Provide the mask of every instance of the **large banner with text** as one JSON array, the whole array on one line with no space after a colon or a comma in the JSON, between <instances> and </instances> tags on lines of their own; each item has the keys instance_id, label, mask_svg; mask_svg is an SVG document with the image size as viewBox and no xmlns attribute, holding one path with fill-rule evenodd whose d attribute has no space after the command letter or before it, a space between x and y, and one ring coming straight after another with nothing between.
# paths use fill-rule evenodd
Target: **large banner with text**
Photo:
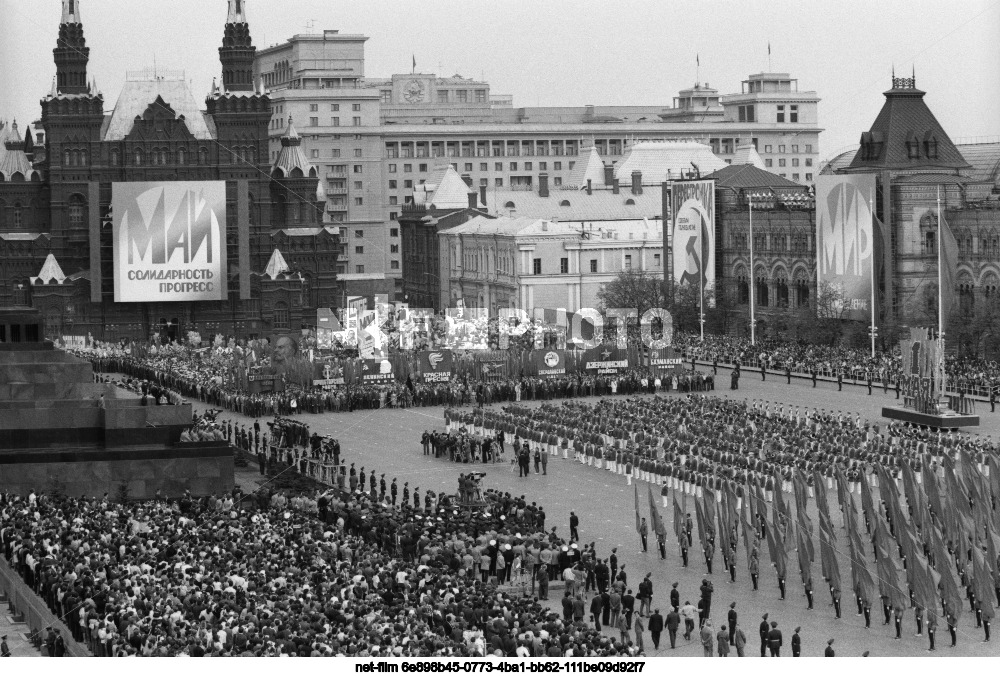
<instances>
[{"instance_id":1,"label":"large banner with text","mask_svg":"<svg viewBox=\"0 0 1000 676\"><path fill-rule=\"evenodd\" d=\"M437 350L435 351L422 351L418 353L420 365L420 369L424 382L450 382L454 366L452 350Z\"/></svg>"},{"instance_id":2,"label":"large banner with text","mask_svg":"<svg viewBox=\"0 0 1000 676\"><path fill-rule=\"evenodd\" d=\"M673 236L672 249L673 281L679 285L689 284L702 289L712 286L715 281L715 222L714 181L710 180L678 181L671 184L671 202L673 218Z\"/></svg>"},{"instance_id":3,"label":"large banner with text","mask_svg":"<svg viewBox=\"0 0 1000 676\"><path fill-rule=\"evenodd\" d=\"M112 184L114 295L116 302L224 301L227 295L225 226L226 220L226 188L224 180L197 182L129 182Z\"/></svg>"},{"instance_id":4,"label":"large banner with text","mask_svg":"<svg viewBox=\"0 0 1000 676\"><path fill-rule=\"evenodd\" d=\"M832 292L836 310L844 310L843 318L867 321L871 316L873 266L875 254L871 205L874 199L876 180L874 174L854 174L850 175L819 175L816 180L817 284L821 289L825 283Z\"/></svg>"}]
</instances>

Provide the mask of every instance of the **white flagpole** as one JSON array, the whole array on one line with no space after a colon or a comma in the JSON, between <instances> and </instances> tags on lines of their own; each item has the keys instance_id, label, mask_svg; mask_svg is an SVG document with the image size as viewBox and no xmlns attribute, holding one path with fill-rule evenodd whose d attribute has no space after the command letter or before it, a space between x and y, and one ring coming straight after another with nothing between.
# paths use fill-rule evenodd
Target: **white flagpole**
<instances>
[{"instance_id":1,"label":"white flagpole","mask_svg":"<svg viewBox=\"0 0 1000 676\"><path fill-rule=\"evenodd\" d=\"M750 299L750 320L751 344L755 346L755 288L754 277L753 228L752 207L753 195L748 192L749 220L749 235L750 243L749 253L750 261Z\"/></svg>"},{"instance_id":2,"label":"white flagpole","mask_svg":"<svg viewBox=\"0 0 1000 676\"><path fill-rule=\"evenodd\" d=\"M871 337L871 357L875 359L876 317L875 301L876 297L875 284L876 286L875 268L876 264L875 255L874 239L875 235L875 223L874 225L875 213L873 203L873 196L870 189L870 196L869 203L871 214L872 255L871 260L871 325L870 329Z\"/></svg>"},{"instance_id":3,"label":"white flagpole","mask_svg":"<svg viewBox=\"0 0 1000 676\"><path fill-rule=\"evenodd\" d=\"M939 296L938 300L939 310L939 353L938 358L939 380L939 401L945 401L945 358L944 354L945 342L943 304L943 254L942 250L944 225L941 216L940 185L937 190L938 259L938 278Z\"/></svg>"}]
</instances>

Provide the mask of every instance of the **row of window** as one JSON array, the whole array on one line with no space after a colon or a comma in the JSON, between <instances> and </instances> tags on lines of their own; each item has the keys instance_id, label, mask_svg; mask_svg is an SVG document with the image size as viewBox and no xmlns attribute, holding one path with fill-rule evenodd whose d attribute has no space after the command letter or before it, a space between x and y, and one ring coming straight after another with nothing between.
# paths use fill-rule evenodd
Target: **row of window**
<instances>
[{"instance_id":1,"label":"row of window","mask_svg":"<svg viewBox=\"0 0 1000 676\"><path fill-rule=\"evenodd\" d=\"M784 144L779 144L777 147L777 151L780 155L786 153L786 148L789 147ZM793 154L799 153L800 146L797 144L790 144L790 151ZM813 147L812 144L804 144L804 152L810 155L813 151ZM764 145L764 154L772 153L773 145ZM809 160L808 166L811 166L811 160Z\"/></svg>"},{"instance_id":2,"label":"row of window","mask_svg":"<svg viewBox=\"0 0 1000 676\"><path fill-rule=\"evenodd\" d=\"M309 127L316 127L320 126L319 117L309 117ZM353 116L351 124L353 126L362 126L362 118L359 116ZM340 117L331 117L330 120L329 126L336 127L340 126Z\"/></svg>"},{"instance_id":3,"label":"row of window","mask_svg":"<svg viewBox=\"0 0 1000 676\"><path fill-rule=\"evenodd\" d=\"M435 142L386 142L386 157L390 159L400 158L449 157L472 157L557 156L576 156L580 145L577 141L457 141ZM604 154L604 141L594 141L599 153ZM624 141L617 142L617 148L624 147Z\"/></svg>"},{"instance_id":4,"label":"row of window","mask_svg":"<svg viewBox=\"0 0 1000 676\"><path fill-rule=\"evenodd\" d=\"M309 108L310 112L317 112L319 109L319 103L313 103L309 104ZM353 103L352 106L352 112L361 112L361 103ZM330 108L331 112L339 112L340 108L340 104L330 104Z\"/></svg>"},{"instance_id":5,"label":"row of window","mask_svg":"<svg viewBox=\"0 0 1000 676\"><path fill-rule=\"evenodd\" d=\"M354 237L357 239L364 239L364 229L356 229L354 232ZM390 228L390 238L399 238L399 228Z\"/></svg>"},{"instance_id":6,"label":"row of window","mask_svg":"<svg viewBox=\"0 0 1000 676\"><path fill-rule=\"evenodd\" d=\"M400 270L400 264L398 260L390 260L390 270ZM365 268L364 264L355 264L355 270L357 274L365 274Z\"/></svg>"},{"instance_id":7,"label":"row of window","mask_svg":"<svg viewBox=\"0 0 1000 676\"><path fill-rule=\"evenodd\" d=\"M132 164L137 167L146 164L153 166L163 166L175 163L179 165L185 165L189 164L194 155L184 148L173 151L167 148L153 148L147 154L143 149L136 148L132 153ZM63 153L63 167L85 166L89 165L89 155L86 149L65 149ZM257 151L255 146L241 146L230 149L230 158L232 162L257 164ZM122 162L122 152L117 148L110 151L110 166L120 166ZM200 148L197 153L197 164L202 165L208 165L209 155L207 148Z\"/></svg>"},{"instance_id":8,"label":"row of window","mask_svg":"<svg viewBox=\"0 0 1000 676\"><path fill-rule=\"evenodd\" d=\"M532 274L537 275L542 275L542 258L533 258L533 263ZM560 274L569 274L569 258L560 258ZM589 271L594 274L599 272L599 259L589 259ZM632 270L632 254L625 254L624 259L624 270ZM661 254L653 253L653 267L658 268L661 266Z\"/></svg>"},{"instance_id":9,"label":"row of window","mask_svg":"<svg viewBox=\"0 0 1000 676\"><path fill-rule=\"evenodd\" d=\"M552 162L552 171L560 171L563 169L563 161ZM522 166L524 171L533 171L535 162L524 162ZM414 164L406 163L402 165L404 173L412 173ZM391 162L388 166L388 173L398 173L398 165ZM494 162L494 171L500 172L504 171L504 166L502 162ZM519 171L519 162L509 162L509 171ZM548 171L548 162L538 162L538 171ZM474 169L474 163L464 163L464 172L472 172ZM427 172L429 164L422 163L418 165L418 172ZM479 164L479 171L489 171L489 163L483 162ZM575 166L575 161L567 162L569 170L573 170ZM459 167L458 163L450 163L455 171L459 171Z\"/></svg>"}]
</instances>

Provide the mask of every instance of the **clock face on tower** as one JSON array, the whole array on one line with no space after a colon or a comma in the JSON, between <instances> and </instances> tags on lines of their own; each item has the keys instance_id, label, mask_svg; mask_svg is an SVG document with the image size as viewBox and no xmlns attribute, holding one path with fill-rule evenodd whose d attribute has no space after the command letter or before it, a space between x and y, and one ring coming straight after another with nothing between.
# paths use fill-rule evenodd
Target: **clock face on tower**
<instances>
[{"instance_id":1,"label":"clock face on tower","mask_svg":"<svg viewBox=\"0 0 1000 676\"><path fill-rule=\"evenodd\" d=\"M403 95L406 101L410 103L417 103L423 101L424 97L424 86L419 80L411 80L404 86Z\"/></svg>"}]
</instances>

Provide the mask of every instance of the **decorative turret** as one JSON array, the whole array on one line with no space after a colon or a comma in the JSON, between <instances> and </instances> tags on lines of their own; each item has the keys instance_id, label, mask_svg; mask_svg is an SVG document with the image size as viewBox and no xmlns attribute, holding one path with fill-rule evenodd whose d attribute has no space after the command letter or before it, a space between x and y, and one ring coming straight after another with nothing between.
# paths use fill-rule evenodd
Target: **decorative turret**
<instances>
[{"instance_id":1,"label":"decorative turret","mask_svg":"<svg viewBox=\"0 0 1000 676\"><path fill-rule=\"evenodd\" d=\"M254 91L253 72L253 63L256 50L252 43L248 25L246 21L244 0L228 0L229 7L226 26L224 32L223 45L219 50L223 71L222 89L227 92Z\"/></svg>"},{"instance_id":2,"label":"decorative turret","mask_svg":"<svg viewBox=\"0 0 1000 676\"><path fill-rule=\"evenodd\" d=\"M87 78L87 66L89 59L89 50L86 46L80 13L79 0L62 0L62 15L57 46L53 51L57 72L57 87L60 94L86 94L88 89Z\"/></svg>"},{"instance_id":3,"label":"decorative turret","mask_svg":"<svg viewBox=\"0 0 1000 676\"><path fill-rule=\"evenodd\" d=\"M290 226L315 225L322 222L322 204L318 204L321 192L318 186L319 179L316 168L311 164L301 146L302 140L295 128L290 115L285 134L281 138L281 149L271 169L272 185L272 220L275 225L281 224Z\"/></svg>"}]
</instances>

